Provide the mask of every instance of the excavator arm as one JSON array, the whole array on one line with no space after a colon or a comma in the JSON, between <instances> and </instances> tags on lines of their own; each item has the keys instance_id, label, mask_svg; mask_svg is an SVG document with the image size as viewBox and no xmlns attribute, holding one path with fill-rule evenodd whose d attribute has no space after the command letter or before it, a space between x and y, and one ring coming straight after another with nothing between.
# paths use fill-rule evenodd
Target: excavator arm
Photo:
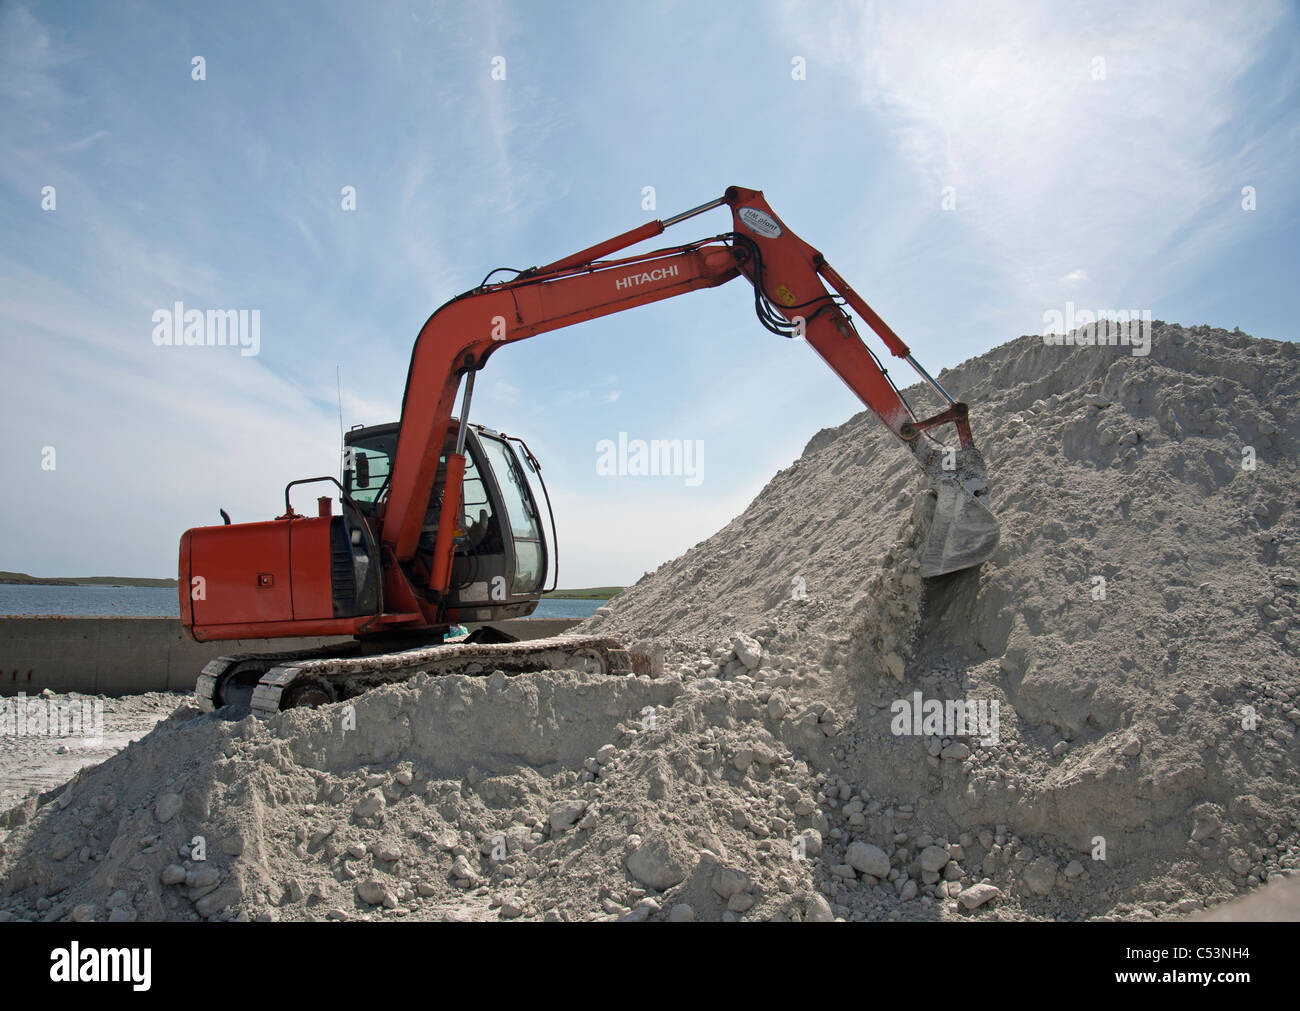
<instances>
[{"instance_id":1,"label":"excavator arm","mask_svg":"<svg viewBox=\"0 0 1300 1011\"><path fill-rule=\"evenodd\" d=\"M464 466L464 428L467 424L474 376L499 347L542 333L700 289L718 286L742 274L754 285L756 312L765 327L784 336L802 337L917 458L937 490L932 529L922 559L922 575L933 576L973 566L991 555L998 541L998 524L983 502L986 489L983 464L972 442L965 405L954 401L915 361L906 345L816 251L787 228L772 211L759 191L730 187L723 197L669 219L651 222L551 264L526 270L506 282L485 284L445 304L428 319L415 343L403 403L400 434L382 518L381 542L386 556L406 566L414 557L461 379L466 377L456 450L448 457L438 531L427 582L430 592L447 593ZM917 419L876 358L856 332L846 304L876 332L894 356L906 359L949 405L933 418ZM666 227L725 204L732 210L734 231L697 242L620 259L603 258L662 233ZM956 427L959 447L942 447L925 433L948 422ZM400 579L385 580L390 602L399 603L410 594Z\"/></svg>"}]
</instances>

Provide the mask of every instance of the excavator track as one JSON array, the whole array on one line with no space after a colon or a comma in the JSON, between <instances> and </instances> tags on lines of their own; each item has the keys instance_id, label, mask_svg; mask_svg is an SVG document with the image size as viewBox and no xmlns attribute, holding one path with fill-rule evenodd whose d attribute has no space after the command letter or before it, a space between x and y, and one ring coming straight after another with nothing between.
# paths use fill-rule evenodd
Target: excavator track
<instances>
[{"instance_id":1,"label":"excavator track","mask_svg":"<svg viewBox=\"0 0 1300 1011\"><path fill-rule=\"evenodd\" d=\"M346 655L348 644L290 653L235 654L210 661L198 676L195 693L199 707L208 713L227 704L247 704L253 713L265 716L302 705L317 705L346 700L378 686L405 682L417 674L487 676L499 670L509 675L548 670L581 670L602 674L649 673L619 641L603 637L567 635L513 642L442 644L369 655Z\"/></svg>"}]
</instances>

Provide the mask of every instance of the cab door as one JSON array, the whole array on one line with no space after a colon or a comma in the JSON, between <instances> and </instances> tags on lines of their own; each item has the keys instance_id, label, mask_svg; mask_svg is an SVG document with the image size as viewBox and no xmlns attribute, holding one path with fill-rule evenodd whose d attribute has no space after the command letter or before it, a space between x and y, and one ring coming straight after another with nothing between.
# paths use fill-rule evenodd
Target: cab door
<instances>
[{"instance_id":1,"label":"cab door","mask_svg":"<svg viewBox=\"0 0 1300 1011\"><path fill-rule=\"evenodd\" d=\"M507 576L509 596L534 596L540 593L546 578L548 558L537 506L526 478L512 448L493 432L479 430L478 435L486 477L494 483L502 527L509 532L508 545L510 556Z\"/></svg>"}]
</instances>

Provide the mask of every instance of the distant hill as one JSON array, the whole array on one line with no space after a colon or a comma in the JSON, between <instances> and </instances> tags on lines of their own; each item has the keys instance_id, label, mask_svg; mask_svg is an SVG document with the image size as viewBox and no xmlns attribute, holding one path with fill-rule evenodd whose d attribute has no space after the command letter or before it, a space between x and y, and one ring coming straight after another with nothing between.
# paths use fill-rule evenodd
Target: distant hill
<instances>
[{"instance_id":1,"label":"distant hill","mask_svg":"<svg viewBox=\"0 0 1300 1011\"><path fill-rule=\"evenodd\" d=\"M90 577L74 577L60 578L36 577L25 573L0 571L0 584L23 584L68 586L82 585L177 587L177 579L102 576Z\"/></svg>"},{"instance_id":2,"label":"distant hill","mask_svg":"<svg viewBox=\"0 0 1300 1011\"><path fill-rule=\"evenodd\" d=\"M625 588L621 586L605 586L579 589L558 589L544 595L550 597L570 599L611 599Z\"/></svg>"}]
</instances>

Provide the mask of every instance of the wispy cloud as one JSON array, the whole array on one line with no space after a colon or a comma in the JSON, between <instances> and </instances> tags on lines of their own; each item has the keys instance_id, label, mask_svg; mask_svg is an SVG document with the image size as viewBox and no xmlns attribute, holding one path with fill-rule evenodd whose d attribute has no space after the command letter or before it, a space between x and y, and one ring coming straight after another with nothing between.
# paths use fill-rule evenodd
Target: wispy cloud
<instances>
[{"instance_id":1,"label":"wispy cloud","mask_svg":"<svg viewBox=\"0 0 1300 1011\"><path fill-rule=\"evenodd\" d=\"M52 155L66 154L87 149L99 141L109 136L110 132L106 130L98 130L88 136L68 144L56 148L49 152Z\"/></svg>"},{"instance_id":2,"label":"wispy cloud","mask_svg":"<svg viewBox=\"0 0 1300 1011\"><path fill-rule=\"evenodd\" d=\"M1079 259L1100 265L1095 286L1117 297L1133 282L1137 260L1156 248L1180 259L1204 257L1213 250L1216 225L1232 210L1238 148L1222 144L1218 133L1242 111L1235 86L1262 41L1286 14L1283 5L1155 4L1071 8L1011 0L1003 3L909 5L840 3L787 6L779 24L807 50L821 54L852 86L858 101L884 118L902 152L936 194L944 186L956 187L958 214L988 238L987 254L999 260L1008 286L1029 306L1059 302L1060 288L1088 279L1072 268ZM1168 277L1151 270L1142 275L1147 305L1163 294Z\"/></svg>"}]
</instances>

